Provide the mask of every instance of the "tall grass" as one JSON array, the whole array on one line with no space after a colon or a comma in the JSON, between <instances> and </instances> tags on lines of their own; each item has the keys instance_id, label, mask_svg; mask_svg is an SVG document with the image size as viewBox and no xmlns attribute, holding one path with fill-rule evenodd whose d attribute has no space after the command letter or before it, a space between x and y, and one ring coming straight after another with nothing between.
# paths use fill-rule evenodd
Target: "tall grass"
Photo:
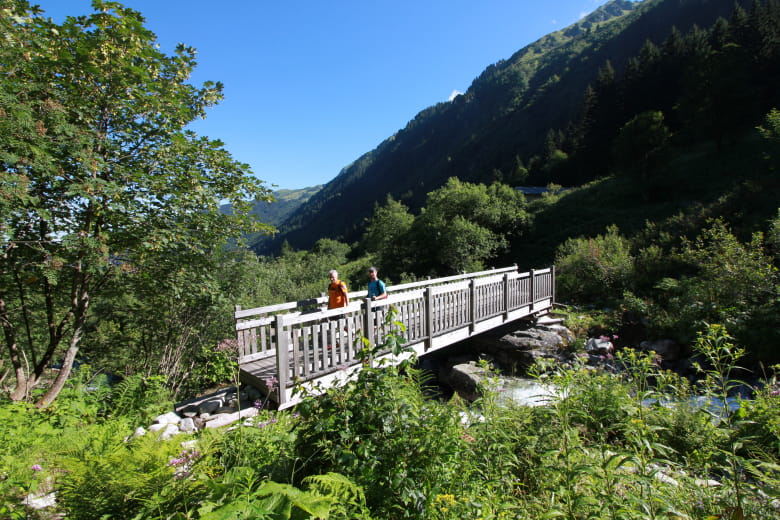
<instances>
[{"instance_id":1,"label":"tall grass","mask_svg":"<svg viewBox=\"0 0 780 520\"><path fill-rule=\"evenodd\" d=\"M770 385L734 410L723 405L732 392L730 378L740 353L723 327L710 326L700 334L697 347L704 358L700 383L693 384L660 370L653 359L626 349L614 363L622 369L616 373L581 365L558 368L544 379L558 390L547 403L533 408L505 402L488 383L480 400L469 405L456 397L446 403L428 397L429 376L411 366L368 368L355 380L318 398L307 398L293 411L263 411L257 418L224 432L208 431L164 441L149 436L128 441L134 418L101 412L101 405L75 387L57 402L57 409L40 410L4 403L0 408L0 440L5 448L0 455L0 518L49 518L58 513L71 518L217 519L240 518L416 519L425 520L532 518L601 519L780 519L780 420L777 413L780 398ZM56 492L57 507L35 513L20 503L30 492ZM402 350L403 330L394 330L384 346ZM700 406L693 396L704 396L717 406ZM136 414L147 408L128 405ZM183 448L184 440L196 442Z\"/></svg>"}]
</instances>

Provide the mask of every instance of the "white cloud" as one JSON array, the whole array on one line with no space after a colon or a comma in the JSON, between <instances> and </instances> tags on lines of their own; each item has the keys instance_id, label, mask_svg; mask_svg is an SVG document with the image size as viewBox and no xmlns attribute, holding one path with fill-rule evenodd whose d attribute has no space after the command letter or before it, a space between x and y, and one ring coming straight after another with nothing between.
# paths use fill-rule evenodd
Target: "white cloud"
<instances>
[{"instance_id":1,"label":"white cloud","mask_svg":"<svg viewBox=\"0 0 780 520\"><path fill-rule=\"evenodd\" d=\"M448 101L452 101L453 100L458 96L463 94L464 93L457 90L453 90L448 99Z\"/></svg>"}]
</instances>

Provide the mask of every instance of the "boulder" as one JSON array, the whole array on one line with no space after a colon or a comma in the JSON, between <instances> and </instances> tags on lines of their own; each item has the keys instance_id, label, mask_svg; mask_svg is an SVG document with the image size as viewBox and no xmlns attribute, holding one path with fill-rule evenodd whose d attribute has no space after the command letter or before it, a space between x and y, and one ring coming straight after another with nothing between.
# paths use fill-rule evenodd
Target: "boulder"
<instances>
[{"instance_id":1,"label":"boulder","mask_svg":"<svg viewBox=\"0 0 780 520\"><path fill-rule=\"evenodd\" d=\"M480 366L474 360L469 362L453 365L449 371L443 376L442 381L449 386L464 399L472 402L476 400L480 397L480 387L487 382L492 375L490 371Z\"/></svg>"},{"instance_id":2,"label":"boulder","mask_svg":"<svg viewBox=\"0 0 780 520\"><path fill-rule=\"evenodd\" d=\"M188 433L193 432L197 430L193 418L183 418L179 424L179 428L182 432L186 432Z\"/></svg>"},{"instance_id":3,"label":"boulder","mask_svg":"<svg viewBox=\"0 0 780 520\"><path fill-rule=\"evenodd\" d=\"M178 424L181 418L177 413L173 412L168 412L157 417L152 421L156 424L160 424L164 425L169 424Z\"/></svg>"},{"instance_id":4,"label":"boulder","mask_svg":"<svg viewBox=\"0 0 780 520\"><path fill-rule=\"evenodd\" d=\"M247 417L255 417L258 413L258 409L253 407L240 410L239 412L220 414L211 416L209 421L205 423L205 428L216 428L230 424L237 421L242 418Z\"/></svg>"},{"instance_id":5,"label":"boulder","mask_svg":"<svg viewBox=\"0 0 780 520\"><path fill-rule=\"evenodd\" d=\"M649 340L643 341L639 344L639 348L644 351L648 352L652 351L662 358L663 361L675 361L680 359L681 349L679 345L674 340L668 339L662 339L658 340Z\"/></svg>"},{"instance_id":6,"label":"boulder","mask_svg":"<svg viewBox=\"0 0 780 520\"><path fill-rule=\"evenodd\" d=\"M598 338L589 338L585 346L585 350L589 355L604 356L611 354L614 350L614 346L608 338L602 336Z\"/></svg>"},{"instance_id":7,"label":"boulder","mask_svg":"<svg viewBox=\"0 0 780 520\"><path fill-rule=\"evenodd\" d=\"M167 424L160 435L160 440L167 440L180 433L181 433L178 424Z\"/></svg>"},{"instance_id":8,"label":"boulder","mask_svg":"<svg viewBox=\"0 0 780 520\"><path fill-rule=\"evenodd\" d=\"M570 331L564 327L554 324L513 331L498 338L488 336L483 339L477 340L476 346L479 350L491 356L504 374L521 375L527 373L528 369L541 359L558 362L565 362L570 359L571 354L566 348L573 336Z\"/></svg>"}]
</instances>

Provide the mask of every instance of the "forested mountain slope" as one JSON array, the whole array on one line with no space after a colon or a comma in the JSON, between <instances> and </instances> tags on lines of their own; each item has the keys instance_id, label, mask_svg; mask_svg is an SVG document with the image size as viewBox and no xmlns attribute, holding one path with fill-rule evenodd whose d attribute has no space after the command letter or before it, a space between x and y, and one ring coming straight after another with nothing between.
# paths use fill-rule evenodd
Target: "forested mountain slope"
<instances>
[{"instance_id":1,"label":"forested mountain slope","mask_svg":"<svg viewBox=\"0 0 780 520\"><path fill-rule=\"evenodd\" d=\"M730 18L737 4L732 0L647 0L640 2L613 0L570 27L548 35L522 49L508 59L487 67L464 94L420 112L407 126L350 165L289 217L274 241L264 243L261 252L271 251L286 240L295 248L309 248L319 238L328 237L351 241L358 237L365 217L389 194L415 211L424 203L426 194L442 185L447 178L455 176L465 181L488 183L498 179L508 183L544 185L553 182L576 186L605 174L598 156L578 153L590 140L598 142L591 150L606 153L598 147L630 118L624 103L611 105L603 87L600 110L611 110L613 122L601 116L602 128L587 128L583 115L593 104L593 89L602 87L639 57L648 40L660 48L673 34L685 34L695 27L711 27L719 17ZM676 84L671 83L660 87L669 91L669 99L677 99ZM579 157L577 163L559 160Z\"/></svg>"}]
</instances>

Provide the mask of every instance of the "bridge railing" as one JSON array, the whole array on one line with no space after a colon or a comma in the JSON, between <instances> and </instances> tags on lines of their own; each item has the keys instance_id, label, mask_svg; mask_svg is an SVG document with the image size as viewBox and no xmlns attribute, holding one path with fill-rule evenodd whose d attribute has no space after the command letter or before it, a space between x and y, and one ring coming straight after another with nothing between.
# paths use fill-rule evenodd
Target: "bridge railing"
<instances>
[{"instance_id":1,"label":"bridge railing","mask_svg":"<svg viewBox=\"0 0 780 520\"><path fill-rule=\"evenodd\" d=\"M314 298L248 309L242 309L237 305L235 314L237 337L239 345L239 361L243 363L276 355L277 341L274 327L276 315L285 314L292 316L315 314L320 318L326 310L328 296ZM388 294L393 296L435 286L471 279L492 276L509 272L517 272L517 266L431 279L391 286L387 287ZM367 290L348 292L349 300L354 301L367 297ZM337 313L347 314L351 311L338 308Z\"/></svg>"},{"instance_id":2,"label":"bridge railing","mask_svg":"<svg viewBox=\"0 0 780 520\"><path fill-rule=\"evenodd\" d=\"M328 299L322 298L245 310L237 309L235 315L239 349L239 360L242 364L274 356L280 390L359 364L358 352L363 348L363 337L373 346L384 337L387 314L392 306L396 313L394 320L404 323L406 343L423 353L468 336L482 326L493 327L508 320L546 310L552 306L554 294L555 267L522 273L515 267L423 281L388 287L388 298L380 301L359 298L367 295L365 290L350 293L350 304L346 307L329 310L320 308ZM284 392L280 392L280 404L284 401Z\"/></svg>"}]
</instances>

